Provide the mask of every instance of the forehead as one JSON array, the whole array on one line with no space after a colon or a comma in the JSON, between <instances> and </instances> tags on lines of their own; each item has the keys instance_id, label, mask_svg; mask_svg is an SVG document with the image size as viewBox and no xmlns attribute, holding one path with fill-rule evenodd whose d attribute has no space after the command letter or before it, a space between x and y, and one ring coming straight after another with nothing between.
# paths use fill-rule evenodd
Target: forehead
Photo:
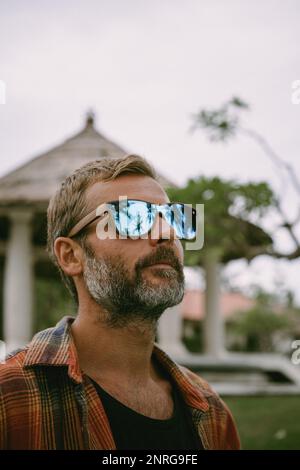
<instances>
[{"instance_id":1,"label":"forehead","mask_svg":"<svg viewBox=\"0 0 300 470\"><path fill-rule=\"evenodd\" d=\"M122 175L114 180L103 182L105 181L94 182L86 191L86 199L87 205L91 210L102 203L111 201L118 200L119 196L125 196L129 199L140 199L159 204L169 202L169 199L166 193L160 184L151 177L144 175Z\"/></svg>"}]
</instances>

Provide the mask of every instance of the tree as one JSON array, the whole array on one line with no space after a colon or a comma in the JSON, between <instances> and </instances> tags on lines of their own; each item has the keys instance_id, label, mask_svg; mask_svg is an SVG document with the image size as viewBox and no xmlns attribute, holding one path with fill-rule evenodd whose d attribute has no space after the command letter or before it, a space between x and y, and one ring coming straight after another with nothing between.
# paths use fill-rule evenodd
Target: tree
<instances>
[{"instance_id":1,"label":"tree","mask_svg":"<svg viewBox=\"0 0 300 470\"><path fill-rule=\"evenodd\" d=\"M299 329L299 321L300 317L299 310L294 304L290 290L282 290L279 285L277 292L267 292L259 286L256 286L253 298L255 305L247 311L238 312L228 320L227 325L228 331L232 334L242 336L245 340L244 348L248 351L252 351L269 352L274 350L275 346L275 332L278 340L288 336L292 338L292 332L297 324Z\"/></svg>"},{"instance_id":2,"label":"tree","mask_svg":"<svg viewBox=\"0 0 300 470\"><path fill-rule=\"evenodd\" d=\"M196 179L190 179L185 188L173 188L168 190L169 198L191 204L204 203L205 207L205 237L204 248L200 250L185 250L185 264L192 266L201 266L205 269L206 285L206 315L204 323L204 341L205 351L212 356L219 356L223 354L224 342L224 332L220 310L220 265L234 259L245 258L249 261L259 252L273 249L273 238L263 230L258 224L260 220L268 210L274 206L274 194L266 182L256 183L240 184L232 180L226 181L216 177L212 178L200 177Z\"/></svg>"},{"instance_id":3,"label":"tree","mask_svg":"<svg viewBox=\"0 0 300 470\"><path fill-rule=\"evenodd\" d=\"M295 227L300 219L300 204L297 218L293 221L289 221L282 207L282 201L271 189L266 182L241 185L231 181L223 181L218 178L207 179L199 178L198 180L190 179L186 187L181 190L170 190L170 196L188 203L205 203L205 248L201 251L190 252L186 251L186 258L187 264L195 265L202 264L206 272L206 351L216 356L221 354L222 350L217 344L223 344L219 296L220 292L219 264L243 257L249 262L257 256L264 255L291 260L300 257L300 244L296 236ZM202 110L193 117L193 129L205 129L211 141L225 141L235 137L238 133L242 133L255 140L260 146L266 155L273 162L281 177L286 171L295 190L300 196L300 184L297 176L292 166L278 156L264 137L255 131L242 126L240 116L241 112L249 109L249 105L238 97L234 97L216 110ZM259 226L262 214L271 209L276 210L280 217L281 222L278 227L286 229L296 247L289 253L284 253L276 249L272 237Z\"/></svg>"},{"instance_id":4,"label":"tree","mask_svg":"<svg viewBox=\"0 0 300 470\"><path fill-rule=\"evenodd\" d=\"M247 311L237 313L230 321L230 329L235 333L243 336L246 340L245 349L249 351L269 352L273 350L273 343L272 339L274 333L288 327L289 323L286 316L277 314L267 306L258 304L258 305Z\"/></svg>"},{"instance_id":5,"label":"tree","mask_svg":"<svg viewBox=\"0 0 300 470\"><path fill-rule=\"evenodd\" d=\"M253 256L264 254L277 258L284 258L290 260L297 259L300 255L300 242L296 234L296 226L300 221L300 181L292 165L277 154L267 140L258 131L242 126L241 113L250 109L248 104L239 97L233 97L217 109L211 110L203 109L193 116L193 123L192 130L201 129L207 132L209 139L214 142L223 142L228 141L240 134L245 135L253 140L258 144L265 154L272 162L281 179L283 185L285 185L284 177L287 173L291 185L297 193L299 200L297 217L292 222L286 215L282 206L282 197L273 196L273 205L277 212L281 220L278 229L283 228L287 231L295 247L290 253L283 253L273 248L265 251L264 247L257 253L253 252ZM280 194L284 194L283 190Z\"/></svg>"}]
</instances>

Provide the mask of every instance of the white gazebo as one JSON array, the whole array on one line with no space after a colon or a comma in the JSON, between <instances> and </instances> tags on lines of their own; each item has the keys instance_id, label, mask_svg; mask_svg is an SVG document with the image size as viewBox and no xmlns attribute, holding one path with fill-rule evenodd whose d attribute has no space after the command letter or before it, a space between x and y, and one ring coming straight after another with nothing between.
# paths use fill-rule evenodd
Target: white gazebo
<instances>
[{"instance_id":1,"label":"white gazebo","mask_svg":"<svg viewBox=\"0 0 300 470\"><path fill-rule=\"evenodd\" d=\"M46 238L46 211L49 200L62 180L76 169L88 162L104 157L117 158L129 153L105 137L95 129L93 113L88 113L83 130L54 148L34 158L25 164L0 179L0 312L2 319L2 338L5 342L8 351L25 345L32 336L33 302L34 291L33 285L36 263L44 263L51 270L51 263L45 250ZM166 314L167 318L161 324L159 328L159 337L164 338L175 328L173 337L177 339L180 328L180 319L178 309L174 309L173 316L171 311ZM166 188L176 185L159 174L159 181Z\"/></svg>"}]
</instances>

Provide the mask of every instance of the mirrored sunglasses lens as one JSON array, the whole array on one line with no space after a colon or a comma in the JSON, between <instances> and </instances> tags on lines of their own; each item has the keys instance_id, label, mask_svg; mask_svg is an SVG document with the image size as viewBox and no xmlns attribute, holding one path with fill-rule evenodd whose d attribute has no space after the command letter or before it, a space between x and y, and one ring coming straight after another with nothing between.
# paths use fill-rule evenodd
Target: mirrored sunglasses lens
<instances>
[{"instance_id":1,"label":"mirrored sunglasses lens","mask_svg":"<svg viewBox=\"0 0 300 470\"><path fill-rule=\"evenodd\" d=\"M118 231L123 235L131 237L139 237L145 234L149 231L151 227L153 222L154 216L153 212L151 208L151 204L146 202L141 201L127 200L127 204L121 202L119 205L119 209L116 214L115 220Z\"/></svg>"},{"instance_id":2,"label":"mirrored sunglasses lens","mask_svg":"<svg viewBox=\"0 0 300 470\"><path fill-rule=\"evenodd\" d=\"M196 234L196 211L192 207L185 204L173 204L174 219L172 225L174 228L178 237L189 240L195 238Z\"/></svg>"}]
</instances>

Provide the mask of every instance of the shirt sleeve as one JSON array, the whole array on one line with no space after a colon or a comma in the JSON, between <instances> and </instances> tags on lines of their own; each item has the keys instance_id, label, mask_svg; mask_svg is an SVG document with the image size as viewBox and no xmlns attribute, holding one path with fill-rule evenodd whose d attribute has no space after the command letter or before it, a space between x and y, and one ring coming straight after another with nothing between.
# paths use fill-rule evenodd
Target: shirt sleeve
<instances>
[{"instance_id":1,"label":"shirt sleeve","mask_svg":"<svg viewBox=\"0 0 300 470\"><path fill-rule=\"evenodd\" d=\"M239 435L235 421L232 414L230 410L224 401L220 397L219 400L223 406L226 413L226 418L224 421L224 431L222 436L220 436L220 441L222 449L227 450L241 450L241 443Z\"/></svg>"},{"instance_id":2,"label":"shirt sleeve","mask_svg":"<svg viewBox=\"0 0 300 470\"><path fill-rule=\"evenodd\" d=\"M0 450L3 450L7 448L7 442L6 444L7 439L7 435L6 416L6 412L5 408L4 399L1 387L1 383L0 385Z\"/></svg>"},{"instance_id":3,"label":"shirt sleeve","mask_svg":"<svg viewBox=\"0 0 300 470\"><path fill-rule=\"evenodd\" d=\"M186 367L181 366L181 369L185 371L190 380L196 385L207 400L209 404L209 410L204 413L200 427L205 434L206 441L210 449L221 450L241 450L241 445L240 438L234 418L228 406L204 379Z\"/></svg>"}]
</instances>

